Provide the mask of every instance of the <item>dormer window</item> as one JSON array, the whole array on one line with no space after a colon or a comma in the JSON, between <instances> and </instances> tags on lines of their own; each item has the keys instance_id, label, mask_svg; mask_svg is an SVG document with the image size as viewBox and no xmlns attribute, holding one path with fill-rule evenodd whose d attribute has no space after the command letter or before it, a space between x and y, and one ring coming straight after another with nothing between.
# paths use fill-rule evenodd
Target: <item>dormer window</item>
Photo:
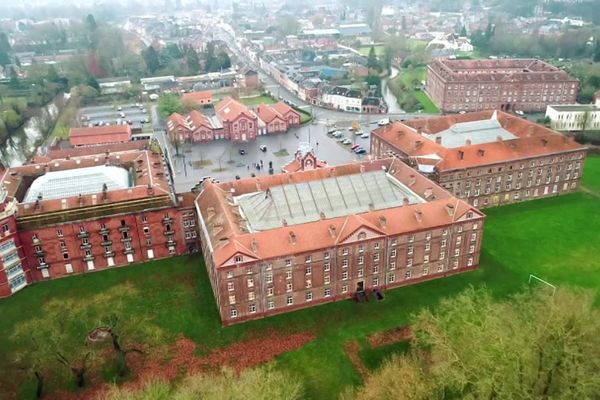
<instances>
[{"instance_id":1,"label":"dormer window","mask_svg":"<svg viewBox=\"0 0 600 400\"><path fill-rule=\"evenodd\" d=\"M241 263L243 259L241 255L236 256L234 257L234 261L237 263Z\"/></svg>"}]
</instances>

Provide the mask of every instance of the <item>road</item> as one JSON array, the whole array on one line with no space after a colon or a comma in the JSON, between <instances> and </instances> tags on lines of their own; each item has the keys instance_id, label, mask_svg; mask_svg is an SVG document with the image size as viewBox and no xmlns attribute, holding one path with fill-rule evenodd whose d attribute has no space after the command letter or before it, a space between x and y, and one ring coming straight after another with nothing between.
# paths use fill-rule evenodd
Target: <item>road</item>
<instances>
[{"instance_id":1,"label":"road","mask_svg":"<svg viewBox=\"0 0 600 400\"><path fill-rule=\"evenodd\" d=\"M352 113L334 110L310 104L302 100L294 94L281 85L248 57L240 50L234 37L230 36L228 32L222 30L214 36L224 42L228 47L238 58L258 72L260 78L264 85L266 90L270 91L274 96L291 102L308 111L312 110L314 117L319 123L323 123L329 125L336 123L346 126L352 123L352 121L358 121L362 124L369 125L383 118L398 119L411 119L419 117L425 117L432 114L418 113L393 112L385 114L372 114ZM393 110L398 110L394 106Z\"/></svg>"}]
</instances>

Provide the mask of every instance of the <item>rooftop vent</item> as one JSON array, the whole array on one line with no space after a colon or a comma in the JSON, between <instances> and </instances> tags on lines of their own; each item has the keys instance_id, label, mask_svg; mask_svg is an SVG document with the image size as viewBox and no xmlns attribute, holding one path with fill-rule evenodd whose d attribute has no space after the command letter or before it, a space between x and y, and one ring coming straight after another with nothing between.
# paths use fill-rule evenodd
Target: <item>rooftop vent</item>
<instances>
[{"instance_id":1,"label":"rooftop vent","mask_svg":"<svg viewBox=\"0 0 600 400\"><path fill-rule=\"evenodd\" d=\"M290 243L293 245L297 244L296 243L296 238L297 240L295 233L291 231L289 234Z\"/></svg>"}]
</instances>

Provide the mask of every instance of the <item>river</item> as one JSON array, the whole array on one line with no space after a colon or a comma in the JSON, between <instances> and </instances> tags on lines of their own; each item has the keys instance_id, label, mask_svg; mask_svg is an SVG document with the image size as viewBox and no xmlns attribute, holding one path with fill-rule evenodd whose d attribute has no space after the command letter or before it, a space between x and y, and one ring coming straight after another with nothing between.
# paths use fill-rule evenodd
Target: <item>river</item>
<instances>
[{"instance_id":1,"label":"river","mask_svg":"<svg viewBox=\"0 0 600 400\"><path fill-rule=\"evenodd\" d=\"M0 159L5 167L12 167L22 165L28 162L35 154L38 148L44 144L67 98L67 95L57 95L54 100L43 107L38 108L30 118L16 131L11 133L0 147Z\"/></svg>"},{"instance_id":2,"label":"river","mask_svg":"<svg viewBox=\"0 0 600 400\"><path fill-rule=\"evenodd\" d=\"M387 84L390 79L392 79L398 75L399 71L396 67L391 67L391 72L388 78L383 79L382 84L383 97L386 102L388 106L388 113L405 113L400 107L395 96L389 89Z\"/></svg>"}]
</instances>

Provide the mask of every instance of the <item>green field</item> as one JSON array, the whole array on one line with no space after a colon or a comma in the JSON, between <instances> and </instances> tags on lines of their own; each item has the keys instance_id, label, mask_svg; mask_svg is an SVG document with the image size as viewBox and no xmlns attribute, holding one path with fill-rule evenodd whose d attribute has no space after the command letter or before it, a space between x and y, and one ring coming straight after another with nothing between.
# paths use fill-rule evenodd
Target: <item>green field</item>
<instances>
[{"instance_id":1,"label":"green field","mask_svg":"<svg viewBox=\"0 0 600 400\"><path fill-rule=\"evenodd\" d=\"M240 102L246 105L247 106L254 106L262 104L272 104L277 102L277 100L270 96L263 95L259 96L246 98L240 98Z\"/></svg>"},{"instance_id":2,"label":"green field","mask_svg":"<svg viewBox=\"0 0 600 400\"><path fill-rule=\"evenodd\" d=\"M368 55L370 51L371 47L374 47L376 56L381 58L384 54L385 48L385 46L381 45L369 45L367 46L363 46L358 49L358 50L361 55L368 56Z\"/></svg>"},{"instance_id":3,"label":"green field","mask_svg":"<svg viewBox=\"0 0 600 400\"><path fill-rule=\"evenodd\" d=\"M298 350L280 356L276 362L276 368L287 370L303 378L307 387L307 399L334 399L346 386L359 384L361 380L342 348L347 341L358 340L362 346L361 357L368 368L376 368L390 353L406 351L406 346L401 344L374 349L364 345L366 335L406 324L411 314L425 307L433 307L444 297L454 295L470 285L485 285L499 298L523 289L531 273L556 285L573 285L590 288L600 288L600 258L597 253L600 240L600 201L593 194L576 193L563 196L485 210L487 216L480 270L386 292L385 301L360 304L349 301L342 301L222 329L201 257L196 256L182 257L37 284L0 303L0 318L4 332L0 337L0 388L14 388L14 382L21 382L24 374L12 364L13 350L9 337L16 323L39 314L41 306L51 298L77 299L103 292L116 285L126 282L138 288L144 299L127 300L130 312L151 317L172 341L180 333L190 338L205 348L224 346L251 336L267 335L274 329L285 332L312 331L318 338ZM588 158L584 178L584 186L600 195L600 156Z\"/></svg>"}]
</instances>

